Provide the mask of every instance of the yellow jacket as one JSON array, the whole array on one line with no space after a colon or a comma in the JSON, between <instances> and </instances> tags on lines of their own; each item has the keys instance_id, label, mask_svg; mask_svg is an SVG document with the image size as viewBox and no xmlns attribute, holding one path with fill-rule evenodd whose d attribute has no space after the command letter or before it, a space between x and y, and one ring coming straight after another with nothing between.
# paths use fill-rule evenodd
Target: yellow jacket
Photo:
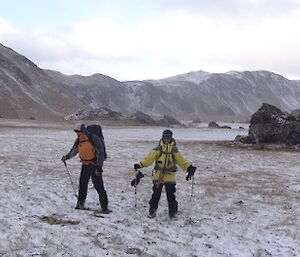
<instances>
[{"instance_id":1,"label":"yellow jacket","mask_svg":"<svg viewBox=\"0 0 300 257\"><path fill-rule=\"evenodd\" d=\"M149 154L143 158L139 163L144 167L151 166L155 160L155 164L154 171L152 177L154 182L165 183L176 183L176 177L177 165L179 165L181 169L185 171L192 164L186 160L178 150L176 143L173 138L170 144L166 144L160 139L159 145L149 152Z\"/></svg>"}]
</instances>

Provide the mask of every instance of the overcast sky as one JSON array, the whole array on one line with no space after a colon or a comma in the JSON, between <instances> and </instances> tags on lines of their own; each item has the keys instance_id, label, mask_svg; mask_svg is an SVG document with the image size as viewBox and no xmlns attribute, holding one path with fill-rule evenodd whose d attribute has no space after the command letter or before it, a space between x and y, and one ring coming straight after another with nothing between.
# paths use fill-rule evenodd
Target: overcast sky
<instances>
[{"instance_id":1,"label":"overcast sky","mask_svg":"<svg viewBox=\"0 0 300 257\"><path fill-rule=\"evenodd\" d=\"M232 70L269 70L291 79L300 79L300 0L50 0L0 0L0 42L25 56L42 68L54 69L69 74L91 75L95 73L101 73L119 80L156 79L198 70L213 72L226 72Z\"/></svg>"}]
</instances>

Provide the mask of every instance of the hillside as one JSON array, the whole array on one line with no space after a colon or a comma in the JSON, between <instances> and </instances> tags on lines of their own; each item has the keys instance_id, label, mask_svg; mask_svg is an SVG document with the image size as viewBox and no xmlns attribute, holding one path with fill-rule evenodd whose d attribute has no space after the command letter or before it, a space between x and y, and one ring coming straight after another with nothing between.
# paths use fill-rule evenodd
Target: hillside
<instances>
[{"instance_id":1,"label":"hillside","mask_svg":"<svg viewBox=\"0 0 300 257\"><path fill-rule=\"evenodd\" d=\"M62 74L58 71L44 70L40 68L25 57L0 44L0 117L9 118L26 118L33 117L38 119L57 118L61 119L65 116L74 113L80 109L89 108L100 108L104 106L112 110L126 114L132 113L138 110L153 116L161 116L165 114L178 118L185 119L212 117L227 117L245 119L249 118L264 102L274 105L285 111L290 111L300 108L300 82L289 80L280 75L267 71L245 71L241 72L233 71L225 73L210 73L203 71L191 72L159 80L131 81L119 81L102 74L95 74L91 76L69 75Z\"/></svg>"},{"instance_id":2,"label":"hillside","mask_svg":"<svg viewBox=\"0 0 300 257\"><path fill-rule=\"evenodd\" d=\"M69 94L62 86L61 83L54 80L46 74L44 70L40 68L25 57L0 44L0 114L2 117L13 118L26 118L33 117L38 119L47 118L63 117L67 113L75 111L80 107L85 106L75 99L74 95Z\"/></svg>"}]
</instances>

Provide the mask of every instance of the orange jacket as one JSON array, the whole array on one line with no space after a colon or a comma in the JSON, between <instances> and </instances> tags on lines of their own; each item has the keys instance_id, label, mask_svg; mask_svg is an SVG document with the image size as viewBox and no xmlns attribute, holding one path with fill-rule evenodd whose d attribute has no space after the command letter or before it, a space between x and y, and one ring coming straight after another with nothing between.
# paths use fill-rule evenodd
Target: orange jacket
<instances>
[{"instance_id":1,"label":"orange jacket","mask_svg":"<svg viewBox=\"0 0 300 257\"><path fill-rule=\"evenodd\" d=\"M69 159L73 157L74 157L78 152L82 163L86 165L96 165L102 168L104 159L105 159L104 150L104 145L100 139L96 135L90 134L87 132L85 133L81 132L73 145L70 151L67 155Z\"/></svg>"}]
</instances>

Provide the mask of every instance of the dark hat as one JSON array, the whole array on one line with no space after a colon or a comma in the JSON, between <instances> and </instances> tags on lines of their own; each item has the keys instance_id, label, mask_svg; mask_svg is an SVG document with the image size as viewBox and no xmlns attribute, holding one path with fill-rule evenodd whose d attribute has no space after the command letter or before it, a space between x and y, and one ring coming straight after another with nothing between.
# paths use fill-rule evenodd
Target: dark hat
<instances>
[{"instance_id":1,"label":"dark hat","mask_svg":"<svg viewBox=\"0 0 300 257\"><path fill-rule=\"evenodd\" d=\"M162 136L162 138L172 138L173 134L174 133L170 130L164 130Z\"/></svg>"},{"instance_id":2,"label":"dark hat","mask_svg":"<svg viewBox=\"0 0 300 257\"><path fill-rule=\"evenodd\" d=\"M86 125L82 124L73 130L75 131L73 132L83 132L83 134L86 130L85 126Z\"/></svg>"}]
</instances>

